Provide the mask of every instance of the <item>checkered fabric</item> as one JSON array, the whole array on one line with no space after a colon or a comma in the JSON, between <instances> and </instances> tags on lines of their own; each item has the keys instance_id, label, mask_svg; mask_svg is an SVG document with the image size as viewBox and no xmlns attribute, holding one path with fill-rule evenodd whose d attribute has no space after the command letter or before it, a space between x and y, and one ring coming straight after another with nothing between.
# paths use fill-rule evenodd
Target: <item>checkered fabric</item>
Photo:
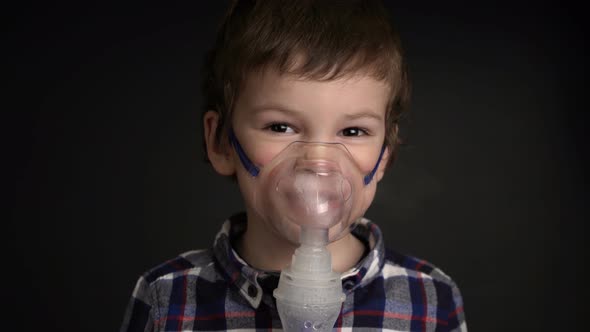
<instances>
[{"instance_id":1,"label":"checkered fabric","mask_svg":"<svg viewBox=\"0 0 590 332\"><path fill-rule=\"evenodd\" d=\"M134 290L120 332L166 331L266 331L282 329L272 292L278 283L279 273L254 269L241 259L231 246L235 238L245 231L245 214L240 214L226 221L217 236L212 249L187 252L149 271L140 278ZM385 249L381 233L376 224L364 219L353 231L354 235L368 246L367 254L355 267L342 275L342 284L346 297L334 329L340 331L462 331L467 331L464 315L462 298L456 284L440 270L424 261Z\"/></svg>"}]
</instances>

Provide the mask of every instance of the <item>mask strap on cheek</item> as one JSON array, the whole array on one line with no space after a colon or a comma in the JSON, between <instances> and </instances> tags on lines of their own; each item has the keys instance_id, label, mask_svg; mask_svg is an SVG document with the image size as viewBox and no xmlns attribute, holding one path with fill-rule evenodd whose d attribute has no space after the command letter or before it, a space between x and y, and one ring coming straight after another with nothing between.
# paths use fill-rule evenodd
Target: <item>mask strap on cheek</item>
<instances>
[{"instance_id":1,"label":"mask strap on cheek","mask_svg":"<svg viewBox=\"0 0 590 332\"><path fill-rule=\"evenodd\" d=\"M237 139L234 133L232 128L229 128L228 134L230 142L238 155L241 162L244 167L251 175L255 177L259 174L260 170L248 157L240 144Z\"/></svg>"},{"instance_id":2,"label":"mask strap on cheek","mask_svg":"<svg viewBox=\"0 0 590 332\"><path fill-rule=\"evenodd\" d=\"M379 157L375 166L370 173L365 176L363 180L364 180L364 184L367 185L371 182L378 169L383 156L386 148L386 147L385 143L382 147Z\"/></svg>"}]
</instances>

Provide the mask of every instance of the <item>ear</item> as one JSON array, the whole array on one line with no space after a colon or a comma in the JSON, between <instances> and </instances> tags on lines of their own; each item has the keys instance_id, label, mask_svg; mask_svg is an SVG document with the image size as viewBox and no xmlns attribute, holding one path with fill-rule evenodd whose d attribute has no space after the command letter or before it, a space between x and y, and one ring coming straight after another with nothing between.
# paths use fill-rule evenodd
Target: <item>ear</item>
<instances>
[{"instance_id":1,"label":"ear","mask_svg":"<svg viewBox=\"0 0 590 332\"><path fill-rule=\"evenodd\" d=\"M229 143L224 138L219 144L216 140L217 132L220 128L218 127L219 121L219 113L214 111L207 111L205 114L203 119L204 123L204 132L207 155L214 169L220 174L226 176L232 176L235 172L235 166L234 161Z\"/></svg>"}]
</instances>

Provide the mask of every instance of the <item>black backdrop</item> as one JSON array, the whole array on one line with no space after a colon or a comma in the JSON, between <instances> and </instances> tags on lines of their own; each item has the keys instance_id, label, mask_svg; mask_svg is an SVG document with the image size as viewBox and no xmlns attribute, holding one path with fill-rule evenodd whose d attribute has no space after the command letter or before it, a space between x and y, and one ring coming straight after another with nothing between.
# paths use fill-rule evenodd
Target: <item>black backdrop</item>
<instances>
[{"instance_id":1,"label":"black backdrop","mask_svg":"<svg viewBox=\"0 0 590 332\"><path fill-rule=\"evenodd\" d=\"M224 217L242 208L236 187L228 180L219 177L202 161L199 82L202 54L211 45L216 25L227 2L186 1L162 5L107 3L87 4L32 2L5 8L8 35L3 43L9 87L4 89L4 155L9 220L4 228L4 301L11 310L5 319L15 330L58 331L116 331L137 277L145 270L183 251L209 246ZM389 247L432 261L453 277L462 289L470 331L570 331L582 320L582 268L587 256L582 252L586 218L588 150L586 146L584 91L586 62L580 9L531 1L481 5L388 2L407 51L414 90L412 114L403 132L408 144L378 189L378 195L367 215L381 225Z\"/></svg>"}]
</instances>

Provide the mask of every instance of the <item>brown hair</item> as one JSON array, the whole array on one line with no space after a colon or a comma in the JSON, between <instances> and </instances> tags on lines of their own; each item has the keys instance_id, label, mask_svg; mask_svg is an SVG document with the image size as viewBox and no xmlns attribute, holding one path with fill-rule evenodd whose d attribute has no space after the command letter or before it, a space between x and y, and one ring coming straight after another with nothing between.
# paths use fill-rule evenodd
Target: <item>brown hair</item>
<instances>
[{"instance_id":1,"label":"brown hair","mask_svg":"<svg viewBox=\"0 0 590 332\"><path fill-rule=\"evenodd\" d=\"M206 110L216 110L219 114L219 125L216 138L218 144L223 134L228 132L234 104L238 97L246 74L272 66L282 74L289 73L308 79L329 81L358 73L366 74L378 80L387 82L391 88L391 95L386 116L386 143L391 152L390 163L394 158L400 141L396 127L407 106L410 92L407 71L398 35L391 25L386 10L379 0L234 0L222 22L214 48L209 53L205 63L205 80L203 85Z\"/></svg>"}]
</instances>

